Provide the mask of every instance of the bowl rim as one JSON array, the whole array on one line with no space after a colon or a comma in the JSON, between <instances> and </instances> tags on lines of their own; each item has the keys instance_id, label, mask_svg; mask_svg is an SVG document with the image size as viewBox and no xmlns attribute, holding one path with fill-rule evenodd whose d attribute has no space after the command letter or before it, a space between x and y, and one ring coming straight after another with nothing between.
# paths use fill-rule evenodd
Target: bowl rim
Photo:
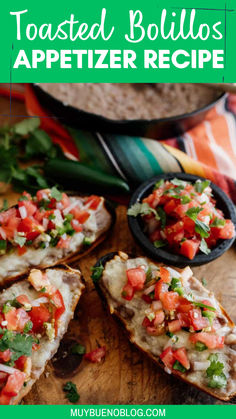
<instances>
[{"instance_id":1,"label":"bowl rim","mask_svg":"<svg viewBox=\"0 0 236 419\"><path fill-rule=\"evenodd\" d=\"M128 224L131 232L135 239L143 249L151 257L156 260L161 260L174 266L187 266L185 265L197 266L211 262L220 256L231 247L236 238L236 236L231 239L224 239L213 249L209 255L201 254L203 253L197 254L193 260L191 260L181 255L175 254L165 250L162 248L155 248L143 231L141 227L139 218L127 215L128 219ZM192 182L194 182L198 179L202 180L206 180L206 178L181 172L172 172L158 175L144 182L136 189L131 198L128 207L128 209L134 204L142 199L150 193L150 191L156 182L161 179L168 180L175 178ZM236 212L232 201L221 188L216 185L211 181L210 185L217 202L221 201L227 209L229 216L236 228Z\"/></svg>"},{"instance_id":2,"label":"bowl rim","mask_svg":"<svg viewBox=\"0 0 236 419\"><path fill-rule=\"evenodd\" d=\"M46 91L37 83L32 83L33 88L50 97L51 100L54 100L57 105L65 107L68 110L72 112L77 112L83 115L91 117L96 118L103 123L108 124L123 126L130 124L134 125L137 124L156 124L171 123L178 122L185 119L195 117L202 113L202 112L206 112L212 108L216 105L222 100L228 96L227 92L222 92L218 97L206 105L199 108L191 112L172 116L170 117L161 118L139 119L130 119L126 120L122 119L111 119L104 116L100 114L89 112L79 108L77 108L71 105L63 103L62 101ZM63 114L62 116L56 118L63 118Z\"/></svg>"}]
</instances>

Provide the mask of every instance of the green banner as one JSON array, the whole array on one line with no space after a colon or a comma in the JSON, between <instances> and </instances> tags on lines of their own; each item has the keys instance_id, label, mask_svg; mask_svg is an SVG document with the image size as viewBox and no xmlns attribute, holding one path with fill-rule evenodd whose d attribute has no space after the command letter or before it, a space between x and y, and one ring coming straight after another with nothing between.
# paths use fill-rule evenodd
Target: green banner
<instances>
[{"instance_id":1,"label":"green banner","mask_svg":"<svg viewBox=\"0 0 236 419\"><path fill-rule=\"evenodd\" d=\"M2 2L0 18L1 52L0 82L7 82L101 82L235 82L236 55L235 50L236 28L236 7L235 0L149 0L135 0L112 2L108 0L95 0L88 2L73 0L63 2L43 0L39 2L10 0L10 2Z\"/></svg>"},{"instance_id":2,"label":"green banner","mask_svg":"<svg viewBox=\"0 0 236 419\"><path fill-rule=\"evenodd\" d=\"M55 417L59 419L76 418L149 418L163 418L174 419L178 418L185 419L197 419L201 418L204 419L212 417L216 419L224 417L227 418L233 418L235 415L235 406L231 405L222 406L222 405L215 406L211 405L204 406L196 405L192 406L182 405L162 405L158 406L154 405L137 406L117 406L113 405L109 406L88 406L90 405L72 406L58 405L56 406L22 406L0 407L1 417L6 417L9 419L15 419L19 417L26 419L38 419Z\"/></svg>"}]
</instances>

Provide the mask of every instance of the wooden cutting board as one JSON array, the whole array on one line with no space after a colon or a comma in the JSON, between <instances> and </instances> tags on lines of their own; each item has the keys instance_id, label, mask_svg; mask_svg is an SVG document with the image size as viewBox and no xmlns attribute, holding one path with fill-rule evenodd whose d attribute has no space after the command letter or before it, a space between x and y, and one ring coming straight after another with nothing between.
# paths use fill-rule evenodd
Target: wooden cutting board
<instances>
[{"instance_id":1,"label":"wooden cutting board","mask_svg":"<svg viewBox=\"0 0 236 419\"><path fill-rule=\"evenodd\" d=\"M99 344L106 345L107 353L105 360L99 364L93 364L83 360L78 367L74 375L67 378L58 378L50 361L45 372L34 386L30 393L24 400L24 404L64 404L68 403L62 388L64 383L69 380L76 384L80 397L79 404L218 404L222 403L166 374L160 370L144 355L131 345L120 326L105 310L90 278L90 267L103 255L112 251L123 250L137 255L143 254L132 238L128 228L126 216L126 207L120 205L117 209L117 219L116 224L110 237L89 255L80 260L78 264L81 270L86 283L86 290L80 301L76 311L75 318L70 324L67 337L74 338L86 347L87 352L93 349ZM220 258L210 264L193 269L195 274L200 280L204 277L207 281L207 287L215 293L234 321L236 321L236 251L234 246ZM10 204L15 203L16 195L9 191L4 197L8 198ZM0 113L3 108L3 100L0 100ZM15 104L20 113L22 105Z\"/></svg>"}]
</instances>

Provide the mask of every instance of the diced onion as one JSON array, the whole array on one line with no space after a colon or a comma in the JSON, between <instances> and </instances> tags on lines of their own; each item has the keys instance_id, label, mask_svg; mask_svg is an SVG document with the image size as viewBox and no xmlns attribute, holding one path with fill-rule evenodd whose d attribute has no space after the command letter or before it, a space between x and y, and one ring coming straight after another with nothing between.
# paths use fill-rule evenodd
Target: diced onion
<instances>
[{"instance_id":1,"label":"diced onion","mask_svg":"<svg viewBox=\"0 0 236 419\"><path fill-rule=\"evenodd\" d=\"M56 207L58 210L62 210L63 208L63 204L61 202L57 202Z\"/></svg>"},{"instance_id":2,"label":"diced onion","mask_svg":"<svg viewBox=\"0 0 236 419\"><path fill-rule=\"evenodd\" d=\"M48 298L46 297L41 297L33 301L31 305L33 306L31 307L39 307L41 303L42 304L48 303Z\"/></svg>"},{"instance_id":3,"label":"diced onion","mask_svg":"<svg viewBox=\"0 0 236 419\"><path fill-rule=\"evenodd\" d=\"M18 371L20 371L16 369L8 366L4 364L0 364L0 371L4 372L8 374L13 374Z\"/></svg>"},{"instance_id":4,"label":"diced onion","mask_svg":"<svg viewBox=\"0 0 236 419\"><path fill-rule=\"evenodd\" d=\"M193 273L191 269L189 268L191 267L186 267L186 269L185 267L181 273L182 278L184 281L188 281L193 275Z\"/></svg>"},{"instance_id":5,"label":"diced onion","mask_svg":"<svg viewBox=\"0 0 236 419\"><path fill-rule=\"evenodd\" d=\"M155 284L154 284L150 286L144 290L144 294L147 295L153 291L154 291L155 287Z\"/></svg>"},{"instance_id":6,"label":"diced onion","mask_svg":"<svg viewBox=\"0 0 236 419\"><path fill-rule=\"evenodd\" d=\"M49 220L47 218L43 218L42 223L43 221L43 226L44 230L48 230L47 229L49 223Z\"/></svg>"},{"instance_id":7,"label":"diced onion","mask_svg":"<svg viewBox=\"0 0 236 419\"><path fill-rule=\"evenodd\" d=\"M153 311L156 311L162 309L162 305L161 301L153 301L152 303L152 307Z\"/></svg>"},{"instance_id":8,"label":"diced onion","mask_svg":"<svg viewBox=\"0 0 236 419\"><path fill-rule=\"evenodd\" d=\"M0 234L3 240L6 240L6 234L3 228L0 227Z\"/></svg>"},{"instance_id":9,"label":"diced onion","mask_svg":"<svg viewBox=\"0 0 236 419\"><path fill-rule=\"evenodd\" d=\"M172 373L171 369L170 369L167 367L164 368L164 369L166 373L171 374Z\"/></svg>"},{"instance_id":10,"label":"diced onion","mask_svg":"<svg viewBox=\"0 0 236 419\"><path fill-rule=\"evenodd\" d=\"M27 216L27 212L25 207L23 206L22 206L18 208L19 210L20 215L22 219L25 219Z\"/></svg>"},{"instance_id":11,"label":"diced onion","mask_svg":"<svg viewBox=\"0 0 236 419\"><path fill-rule=\"evenodd\" d=\"M180 278L181 276L181 274L177 271L169 267L165 268L168 270L172 277L176 278Z\"/></svg>"},{"instance_id":12,"label":"diced onion","mask_svg":"<svg viewBox=\"0 0 236 419\"><path fill-rule=\"evenodd\" d=\"M74 202L68 206L68 207L63 210L63 214L66 215L74 208L77 206L79 206L79 205L78 201L76 201Z\"/></svg>"},{"instance_id":13,"label":"diced onion","mask_svg":"<svg viewBox=\"0 0 236 419\"><path fill-rule=\"evenodd\" d=\"M201 361L203 362L197 361L193 362L193 369L196 371L205 371L210 365L210 361L208 360L206 361Z\"/></svg>"},{"instance_id":14,"label":"diced onion","mask_svg":"<svg viewBox=\"0 0 236 419\"><path fill-rule=\"evenodd\" d=\"M60 237L64 240L68 239L67 238L67 234L65 233Z\"/></svg>"}]
</instances>

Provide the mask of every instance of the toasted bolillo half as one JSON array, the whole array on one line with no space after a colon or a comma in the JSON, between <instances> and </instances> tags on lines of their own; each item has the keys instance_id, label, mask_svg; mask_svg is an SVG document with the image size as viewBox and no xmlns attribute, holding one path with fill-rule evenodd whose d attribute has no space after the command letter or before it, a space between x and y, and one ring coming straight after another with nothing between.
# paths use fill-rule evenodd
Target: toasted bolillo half
<instances>
[{"instance_id":1,"label":"toasted bolillo half","mask_svg":"<svg viewBox=\"0 0 236 419\"><path fill-rule=\"evenodd\" d=\"M66 266L61 266L44 270L32 269L25 279L14 284L0 295L0 405L15 404L19 403L22 399L31 389L33 385L43 372L47 363L57 351L61 340L67 329L70 321L73 317L75 309L84 288L80 271L72 269Z\"/></svg>"},{"instance_id":2,"label":"toasted bolillo half","mask_svg":"<svg viewBox=\"0 0 236 419\"><path fill-rule=\"evenodd\" d=\"M39 190L34 198L25 191L20 197L16 206L0 213L0 288L24 275L32 268L36 267L42 269L63 263L70 263L82 257L104 240L115 221L115 212L107 203L104 198L93 195L85 197L71 196L59 192L56 188Z\"/></svg>"},{"instance_id":3,"label":"toasted bolillo half","mask_svg":"<svg viewBox=\"0 0 236 419\"><path fill-rule=\"evenodd\" d=\"M194 276L189 266L182 270L158 264L145 257L131 258L123 252L109 254L100 259L93 269L92 277L98 290L109 309L110 313L119 318L128 333L130 340L134 344L169 374L174 375L186 382L211 395L226 402L236 394L236 351L232 348L236 343L236 329L232 321L211 292L204 287Z\"/></svg>"}]
</instances>

